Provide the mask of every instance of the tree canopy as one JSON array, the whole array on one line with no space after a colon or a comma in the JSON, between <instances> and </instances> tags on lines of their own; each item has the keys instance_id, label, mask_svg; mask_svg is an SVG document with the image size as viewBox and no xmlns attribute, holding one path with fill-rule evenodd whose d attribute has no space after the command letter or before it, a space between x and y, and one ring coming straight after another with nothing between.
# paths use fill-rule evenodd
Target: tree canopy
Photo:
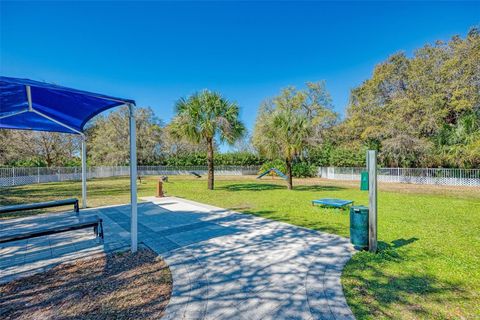
<instances>
[{"instance_id":1,"label":"tree canopy","mask_svg":"<svg viewBox=\"0 0 480 320\"><path fill-rule=\"evenodd\" d=\"M126 106L112 112L105 116L97 116L89 127L87 133L88 143L88 154L91 164L96 165L124 165L128 164L129 158L129 112ZM151 108L135 108L137 143L137 160L140 165L145 164L149 164L158 160L161 156L161 145L162 124L160 120L156 118L155 114Z\"/></svg>"},{"instance_id":2,"label":"tree canopy","mask_svg":"<svg viewBox=\"0 0 480 320\"><path fill-rule=\"evenodd\" d=\"M379 150L383 166L437 166L478 167L480 163L480 36L478 28L472 28L465 39L456 36L447 42L439 41L432 45L428 44L416 51L411 58L404 53L397 53L375 67L372 77L352 90L345 120L336 129L329 139L342 146L350 146L352 150L359 150L362 146Z\"/></svg>"},{"instance_id":3,"label":"tree canopy","mask_svg":"<svg viewBox=\"0 0 480 320\"><path fill-rule=\"evenodd\" d=\"M331 99L325 88L324 82L318 83L307 83L305 90L298 90L292 87L286 88L277 96L264 102L260 107L256 121L253 137L253 143L260 153L271 159L281 159L285 161L285 166L288 179L287 180L289 189L293 188L292 181L292 163L305 152L308 148L322 142L324 130L334 124L336 120L336 116L331 107Z\"/></svg>"}]
</instances>

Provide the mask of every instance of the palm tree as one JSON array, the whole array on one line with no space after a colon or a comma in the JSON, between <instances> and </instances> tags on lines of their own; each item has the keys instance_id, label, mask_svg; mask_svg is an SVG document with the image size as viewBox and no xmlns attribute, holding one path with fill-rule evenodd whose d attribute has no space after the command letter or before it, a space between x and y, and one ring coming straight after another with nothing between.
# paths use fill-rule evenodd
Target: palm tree
<instances>
[{"instance_id":1,"label":"palm tree","mask_svg":"<svg viewBox=\"0 0 480 320\"><path fill-rule=\"evenodd\" d=\"M255 131L255 137L254 141L260 152L273 159L277 158L281 158L285 161L287 180L287 186L289 190L293 189L292 170L293 160L302 152L306 145L311 132L311 126L306 116L302 114L298 113L291 109L286 109L280 108L264 114L264 118L261 124L256 126Z\"/></svg>"},{"instance_id":2,"label":"palm tree","mask_svg":"<svg viewBox=\"0 0 480 320\"><path fill-rule=\"evenodd\" d=\"M237 104L229 101L223 97L218 93L206 90L192 95L186 99L182 98L177 102L175 107L176 115L172 122L171 128L174 135L184 138L195 143L205 143L207 147L208 185L208 189L214 190L214 147L215 139L218 138L222 141L232 144L242 137L245 131L245 127L239 119L239 108Z\"/></svg>"},{"instance_id":3,"label":"palm tree","mask_svg":"<svg viewBox=\"0 0 480 320\"><path fill-rule=\"evenodd\" d=\"M277 96L264 102L260 107L256 121L253 137L253 143L260 153L271 159L281 159L285 161L288 189L293 189L292 174L292 167L293 161L305 152L309 146L317 145L321 142L323 133L333 124L337 115L331 110L330 97L323 82L318 83L307 83L306 90L297 90L291 87L285 89Z\"/></svg>"}]
</instances>

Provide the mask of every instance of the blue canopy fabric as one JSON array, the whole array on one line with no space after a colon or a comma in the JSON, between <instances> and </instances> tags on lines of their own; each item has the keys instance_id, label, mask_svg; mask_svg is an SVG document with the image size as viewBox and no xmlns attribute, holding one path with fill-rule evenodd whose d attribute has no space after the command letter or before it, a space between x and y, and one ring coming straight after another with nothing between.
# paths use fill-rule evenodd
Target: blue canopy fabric
<instances>
[{"instance_id":1,"label":"blue canopy fabric","mask_svg":"<svg viewBox=\"0 0 480 320\"><path fill-rule=\"evenodd\" d=\"M74 89L37 81L0 76L0 129L11 129L45 131L72 133L77 134L84 131L85 124L96 115L108 109L125 104L135 104L134 100L118 98Z\"/></svg>"}]
</instances>

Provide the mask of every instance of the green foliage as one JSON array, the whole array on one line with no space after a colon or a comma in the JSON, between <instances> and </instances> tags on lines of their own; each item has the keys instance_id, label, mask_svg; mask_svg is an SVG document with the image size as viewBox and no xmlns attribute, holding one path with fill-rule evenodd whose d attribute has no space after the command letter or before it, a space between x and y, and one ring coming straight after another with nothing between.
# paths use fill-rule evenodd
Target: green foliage
<instances>
[{"instance_id":1,"label":"green foliage","mask_svg":"<svg viewBox=\"0 0 480 320\"><path fill-rule=\"evenodd\" d=\"M20 159L7 163L6 166L19 167L46 167L47 165L45 161L44 160L37 157L32 157L34 158L28 158Z\"/></svg>"},{"instance_id":2,"label":"green foliage","mask_svg":"<svg viewBox=\"0 0 480 320\"><path fill-rule=\"evenodd\" d=\"M334 148L333 144L328 143L324 143L319 146L310 148L308 151L308 158L309 162L313 165L320 166L327 166L331 165L331 153Z\"/></svg>"},{"instance_id":3,"label":"green foliage","mask_svg":"<svg viewBox=\"0 0 480 320\"><path fill-rule=\"evenodd\" d=\"M214 161L216 165L224 165L247 166L260 165L266 160L256 155L251 153L241 152L232 152L228 153L216 153L214 156ZM207 155L204 151L203 153L194 153L175 156L169 156L163 159L160 164L164 165L177 166L203 166L207 164Z\"/></svg>"},{"instance_id":4,"label":"green foliage","mask_svg":"<svg viewBox=\"0 0 480 320\"><path fill-rule=\"evenodd\" d=\"M301 162L293 164L292 169L292 173L294 177L299 178L303 178L312 177L316 176L317 171L317 167L304 162Z\"/></svg>"},{"instance_id":5,"label":"green foliage","mask_svg":"<svg viewBox=\"0 0 480 320\"><path fill-rule=\"evenodd\" d=\"M353 143L380 150L380 158L382 166L440 166L473 167L478 166L480 155L477 145L480 122L480 33L478 28L472 28L465 39L455 36L447 43L439 41L432 45L426 45L416 51L413 57L409 58L403 53L397 53L375 67L372 77L352 90L346 120L336 128L332 139L339 147ZM334 158L330 164L339 165Z\"/></svg>"},{"instance_id":6,"label":"green foliage","mask_svg":"<svg viewBox=\"0 0 480 320\"><path fill-rule=\"evenodd\" d=\"M366 162L366 148L361 148L357 146L342 146L331 150L330 157L330 165L334 166L347 167L358 167L365 166Z\"/></svg>"},{"instance_id":7,"label":"green foliage","mask_svg":"<svg viewBox=\"0 0 480 320\"><path fill-rule=\"evenodd\" d=\"M225 141L231 144L235 143L245 133L245 128L243 124L239 119L239 108L237 104L229 101L223 97L218 93L205 90L186 98L182 98L175 104L176 115L171 124L173 134L180 138L185 138L195 143L203 143L214 140L217 136L221 141Z\"/></svg>"},{"instance_id":8,"label":"green foliage","mask_svg":"<svg viewBox=\"0 0 480 320\"><path fill-rule=\"evenodd\" d=\"M247 152L230 152L228 153L219 153L215 155L215 163L219 165L226 165L247 166L260 165L266 160L260 156Z\"/></svg>"},{"instance_id":9,"label":"green foliage","mask_svg":"<svg viewBox=\"0 0 480 320\"><path fill-rule=\"evenodd\" d=\"M162 162L160 163L161 165L176 166L202 166L206 165L206 157L207 159L206 153L191 153L193 154L188 154L176 156L171 156L164 158Z\"/></svg>"}]
</instances>

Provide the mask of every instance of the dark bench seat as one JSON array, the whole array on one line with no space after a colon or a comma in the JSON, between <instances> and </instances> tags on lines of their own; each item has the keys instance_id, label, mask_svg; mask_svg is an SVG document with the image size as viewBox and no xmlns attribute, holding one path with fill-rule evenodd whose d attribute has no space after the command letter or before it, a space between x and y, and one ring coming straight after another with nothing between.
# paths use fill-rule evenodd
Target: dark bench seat
<instances>
[{"instance_id":1,"label":"dark bench seat","mask_svg":"<svg viewBox=\"0 0 480 320\"><path fill-rule=\"evenodd\" d=\"M26 239L59 233L86 228L93 227L95 235L103 240L103 227L102 220L97 215L85 216L72 215L67 217L46 217L44 221L39 221L37 226L30 223L26 223L23 225L7 228L0 230L0 243Z\"/></svg>"},{"instance_id":2,"label":"dark bench seat","mask_svg":"<svg viewBox=\"0 0 480 320\"><path fill-rule=\"evenodd\" d=\"M24 204L5 206L0 206L0 214L4 213L8 213L21 211L39 209L55 207L61 206L72 205L74 206L74 211L78 213L79 211L79 206L78 199L74 198L65 199L52 201L34 203Z\"/></svg>"}]
</instances>

